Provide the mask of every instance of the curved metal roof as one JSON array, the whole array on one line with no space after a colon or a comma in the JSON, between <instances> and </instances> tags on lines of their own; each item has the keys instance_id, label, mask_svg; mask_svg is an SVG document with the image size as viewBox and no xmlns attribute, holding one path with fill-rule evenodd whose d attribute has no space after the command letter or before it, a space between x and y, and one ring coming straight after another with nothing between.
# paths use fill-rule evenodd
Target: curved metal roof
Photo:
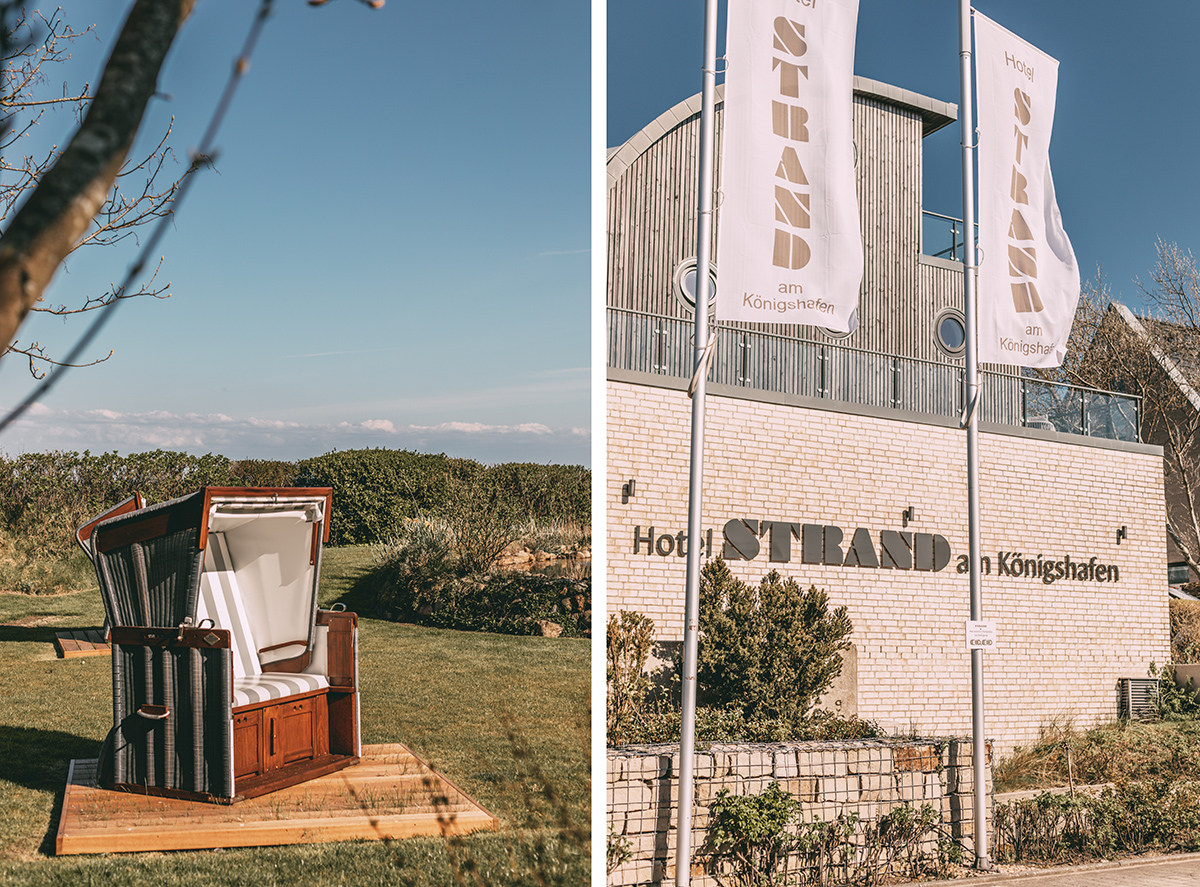
<instances>
[{"instance_id":1,"label":"curved metal roof","mask_svg":"<svg viewBox=\"0 0 1200 887\"><path fill-rule=\"evenodd\" d=\"M700 113L701 95L697 93L680 102L657 117L622 145L609 149L607 157L607 186L611 188L633 161L670 130ZM923 120L923 137L957 120L957 106L921 95L911 91L855 75L853 82L853 92L893 104L919 113ZM716 104L723 103L724 83L716 87Z\"/></svg>"}]
</instances>

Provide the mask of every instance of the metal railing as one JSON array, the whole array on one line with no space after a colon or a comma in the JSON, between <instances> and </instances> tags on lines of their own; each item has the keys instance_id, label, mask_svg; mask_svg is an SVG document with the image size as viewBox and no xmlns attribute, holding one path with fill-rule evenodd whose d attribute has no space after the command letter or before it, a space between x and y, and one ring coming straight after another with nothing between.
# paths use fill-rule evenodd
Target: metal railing
<instances>
[{"instance_id":1,"label":"metal railing","mask_svg":"<svg viewBox=\"0 0 1200 887\"><path fill-rule=\"evenodd\" d=\"M960 365L889 355L839 344L753 331L719 323L713 325L716 341L708 379L714 383L872 407L884 407L951 418L961 416L964 402L964 368ZM1140 397L984 371L980 421L1010 426L1039 428L1072 434L1135 442L1139 440ZM608 311L608 367L686 379L692 373L692 321L612 307Z\"/></svg>"},{"instance_id":2,"label":"metal railing","mask_svg":"<svg viewBox=\"0 0 1200 887\"><path fill-rule=\"evenodd\" d=\"M963 220L929 211L922 211L922 231L921 250L922 254L959 262L964 261L965 229ZM978 243L978 225L976 224L976 243Z\"/></svg>"}]
</instances>

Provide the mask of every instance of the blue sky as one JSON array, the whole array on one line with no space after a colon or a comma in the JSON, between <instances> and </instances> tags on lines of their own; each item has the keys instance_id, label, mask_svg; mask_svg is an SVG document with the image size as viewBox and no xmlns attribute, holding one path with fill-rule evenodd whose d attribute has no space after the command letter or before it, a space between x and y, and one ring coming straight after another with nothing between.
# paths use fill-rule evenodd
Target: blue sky
<instances>
[{"instance_id":1,"label":"blue sky","mask_svg":"<svg viewBox=\"0 0 1200 887\"><path fill-rule=\"evenodd\" d=\"M173 298L125 302L91 356L116 352L105 364L72 371L27 417L0 437L0 451L176 449L257 458L302 458L332 450L383 445L485 460L590 463L589 251L590 9L584 2L389 3L380 11L346 0L313 9L301 0L278 0L219 139L218 168L195 183L161 249ZM165 65L159 89L171 98L153 101L142 130L142 142L160 137L172 113L179 171L198 142L258 5L246 0L198 0ZM49 88L95 80L128 3L64 0L62 18L77 28L96 23L96 35L79 38L70 62L53 71ZM50 300L67 303L123 277L132 252L114 249L74 255L51 289ZM19 333L63 355L82 330L82 323L38 318ZM22 362L0 360L0 406L19 401L33 384ZM63 141L72 121L64 114L39 128L39 138Z\"/></svg>"},{"instance_id":2,"label":"blue sky","mask_svg":"<svg viewBox=\"0 0 1200 887\"><path fill-rule=\"evenodd\" d=\"M1134 279L1148 281L1156 256L1156 237L1200 251L1200 219L1193 196L1200 192L1200 167L1194 160L1200 137L1200 107L1193 98L1200 79L1200 58L1193 45L1200 28L1200 4L1157 1L1139 4L1098 0L1086 4L1020 0L981 0L975 5L988 16L1057 59L1060 64L1051 163L1059 205L1084 278L1094 278L1100 267L1115 297L1138 309L1144 305ZM666 109L701 89L702 0L607 0L607 145L616 147ZM855 73L958 105L957 2L861 0L856 44ZM959 130L957 124L931 136L925 142L924 209L961 218ZM724 50L722 29L717 53Z\"/></svg>"}]
</instances>

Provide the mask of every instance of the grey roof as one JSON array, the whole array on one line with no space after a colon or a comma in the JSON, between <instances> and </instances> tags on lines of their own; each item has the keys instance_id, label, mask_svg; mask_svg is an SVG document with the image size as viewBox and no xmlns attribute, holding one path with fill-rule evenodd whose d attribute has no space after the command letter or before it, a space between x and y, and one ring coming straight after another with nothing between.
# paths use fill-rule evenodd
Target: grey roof
<instances>
[{"instance_id":1,"label":"grey roof","mask_svg":"<svg viewBox=\"0 0 1200 887\"><path fill-rule=\"evenodd\" d=\"M927 136L957 120L957 105L930 98L899 87L855 75L853 86L854 93L882 99L917 112L923 117L923 136Z\"/></svg>"}]
</instances>

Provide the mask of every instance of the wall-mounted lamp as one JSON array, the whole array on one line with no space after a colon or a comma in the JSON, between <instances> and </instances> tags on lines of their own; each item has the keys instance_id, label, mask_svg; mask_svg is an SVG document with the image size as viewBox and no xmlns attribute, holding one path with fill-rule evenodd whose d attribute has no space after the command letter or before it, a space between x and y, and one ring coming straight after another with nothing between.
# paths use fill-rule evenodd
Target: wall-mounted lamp
<instances>
[{"instance_id":1,"label":"wall-mounted lamp","mask_svg":"<svg viewBox=\"0 0 1200 887\"><path fill-rule=\"evenodd\" d=\"M1127 526L1123 525L1117 530L1116 538L1118 546L1122 539L1128 539L1128 533Z\"/></svg>"},{"instance_id":2,"label":"wall-mounted lamp","mask_svg":"<svg viewBox=\"0 0 1200 887\"><path fill-rule=\"evenodd\" d=\"M902 512L902 525L906 526L911 522L915 522L915 508L911 505Z\"/></svg>"},{"instance_id":3,"label":"wall-mounted lamp","mask_svg":"<svg viewBox=\"0 0 1200 887\"><path fill-rule=\"evenodd\" d=\"M635 494L635 479L631 479L622 485L621 492L622 500L622 504L626 504Z\"/></svg>"}]
</instances>

